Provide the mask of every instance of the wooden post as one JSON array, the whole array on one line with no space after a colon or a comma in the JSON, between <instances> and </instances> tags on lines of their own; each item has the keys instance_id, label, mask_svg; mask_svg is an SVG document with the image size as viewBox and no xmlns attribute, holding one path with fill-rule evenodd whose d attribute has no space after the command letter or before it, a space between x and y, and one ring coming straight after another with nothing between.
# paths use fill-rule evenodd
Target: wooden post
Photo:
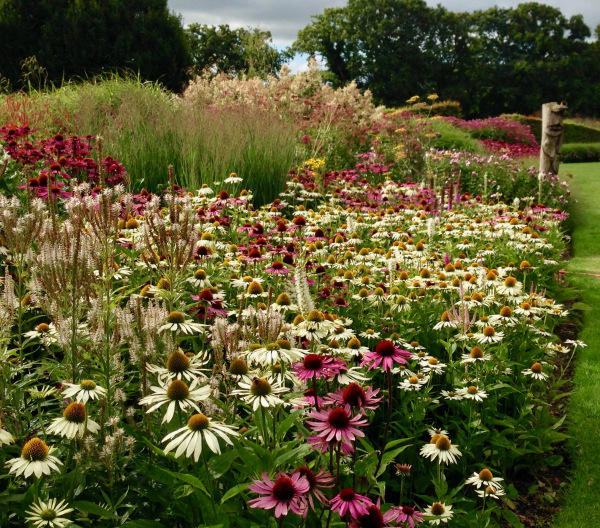
<instances>
[{"instance_id":1,"label":"wooden post","mask_svg":"<svg viewBox=\"0 0 600 528\"><path fill-rule=\"evenodd\" d=\"M547 103L542 105L542 132L540 154L540 181L543 177L543 174L558 174L559 164L559 156L562 148L563 132L563 113L568 108L567 103L563 101L559 104L555 102Z\"/></svg>"}]
</instances>

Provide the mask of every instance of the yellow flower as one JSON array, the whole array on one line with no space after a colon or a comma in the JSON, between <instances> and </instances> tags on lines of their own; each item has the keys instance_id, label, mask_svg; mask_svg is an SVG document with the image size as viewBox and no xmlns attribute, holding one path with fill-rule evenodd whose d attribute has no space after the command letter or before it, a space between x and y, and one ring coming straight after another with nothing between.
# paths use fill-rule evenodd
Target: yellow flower
<instances>
[{"instance_id":1,"label":"yellow flower","mask_svg":"<svg viewBox=\"0 0 600 528\"><path fill-rule=\"evenodd\" d=\"M410 98L411 99L406 100L406 103L411 104L413 104L420 100L420 96L416 95Z\"/></svg>"},{"instance_id":2,"label":"yellow flower","mask_svg":"<svg viewBox=\"0 0 600 528\"><path fill-rule=\"evenodd\" d=\"M439 97L438 95L434 93L427 96L427 99L433 102L434 101L438 99Z\"/></svg>"}]
</instances>

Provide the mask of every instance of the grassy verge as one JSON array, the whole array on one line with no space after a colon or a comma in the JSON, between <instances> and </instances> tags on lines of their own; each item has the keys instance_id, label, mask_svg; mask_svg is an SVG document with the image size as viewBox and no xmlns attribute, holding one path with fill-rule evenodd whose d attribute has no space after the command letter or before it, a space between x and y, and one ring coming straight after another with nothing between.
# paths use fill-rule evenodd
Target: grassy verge
<instances>
[{"instance_id":1,"label":"grassy verge","mask_svg":"<svg viewBox=\"0 0 600 528\"><path fill-rule=\"evenodd\" d=\"M585 313L583 329L579 338L589 346L578 351L577 363L574 376L575 392L570 401L568 419L568 431L572 438L568 447L575 464L570 480L570 487L565 498L563 510L556 516L554 528L575 528L600 526L600 454L598 439L598 425L600 421L600 326L597 322L600 311L600 278L580 273L600 273L600 163L593 164L563 165L560 172L573 174L572 190L578 202L572 210L574 229L572 234L574 255L567 268L572 273L568 275L569 282L581 292L582 301L592 309Z\"/></svg>"}]
</instances>

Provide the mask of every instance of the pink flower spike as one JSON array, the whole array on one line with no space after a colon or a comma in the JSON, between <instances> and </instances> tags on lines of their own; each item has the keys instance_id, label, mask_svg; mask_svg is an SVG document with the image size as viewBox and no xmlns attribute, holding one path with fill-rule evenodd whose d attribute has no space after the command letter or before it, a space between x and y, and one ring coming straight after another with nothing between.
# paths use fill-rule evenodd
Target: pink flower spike
<instances>
[{"instance_id":1,"label":"pink flower spike","mask_svg":"<svg viewBox=\"0 0 600 528\"><path fill-rule=\"evenodd\" d=\"M288 514L288 510L303 516L307 508L307 502L304 494L309 491L310 485L306 477L302 476L300 472L296 472L289 477L285 475L281 476L274 482L270 480L267 474L262 472L262 481L257 479L253 479L254 484L250 484L247 488L263 496L250 500L248 503L251 508L261 508L267 510L275 508L275 517L279 518L280 516Z\"/></svg>"}]
</instances>

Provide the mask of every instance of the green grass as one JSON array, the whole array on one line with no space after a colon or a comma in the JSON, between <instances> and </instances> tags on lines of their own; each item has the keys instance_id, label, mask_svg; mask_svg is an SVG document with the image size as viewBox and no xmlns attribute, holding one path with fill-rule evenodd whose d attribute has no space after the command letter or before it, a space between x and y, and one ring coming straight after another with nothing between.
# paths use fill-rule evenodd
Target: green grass
<instances>
[{"instance_id":1,"label":"green grass","mask_svg":"<svg viewBox=\"0 0 600 528\"><path fill-rule=\"evenodd\" d=\"M285 187L286 175L297 162L298 128L273 113L250 107L225 107L216 109L201 105L186 104L157 83L140 83L138 79L113 76L77 84L69 84L49 92L35 92L29 95L6 96L0 103L0 124L28 124L43 134L89 135L102 137L102 154L113 156L123 163L131 181L131 190L136 192L144 188L154 192L167 184L167 168L173 164L176 183L194 192L205 183L217 193L223 187L213 182L222 181L235 171L244 180L230 191L238 192L243 188L253 191L255 206L273 201Z\"/></svg>"},{"instance_id":2,"label":"green grass","mask_svg":"<svg viewBox=\"0 0 600 528\"><path fill-rule=\"evenodd\" d=\"M581 292L581 300L592 309L585 312L583 330L578 337L589 346L578 350L574 380L575 390L570 402L567 418L568 432L572 437L568 447L574 462L569 489L564 500L563 510L555 517L554 528L578 528L600 526L600 444L598 437L600 418L600 326L597 321L600 314L600 278L576 273L600 273L600 163L587 164L564 164L561 168L562 174L573 173L572 192L578 201L572 209L572 220L575 226L572 234L574 256L567 266L571 273L567 277L572 286Z\"/></svg>"}]
</instances>

